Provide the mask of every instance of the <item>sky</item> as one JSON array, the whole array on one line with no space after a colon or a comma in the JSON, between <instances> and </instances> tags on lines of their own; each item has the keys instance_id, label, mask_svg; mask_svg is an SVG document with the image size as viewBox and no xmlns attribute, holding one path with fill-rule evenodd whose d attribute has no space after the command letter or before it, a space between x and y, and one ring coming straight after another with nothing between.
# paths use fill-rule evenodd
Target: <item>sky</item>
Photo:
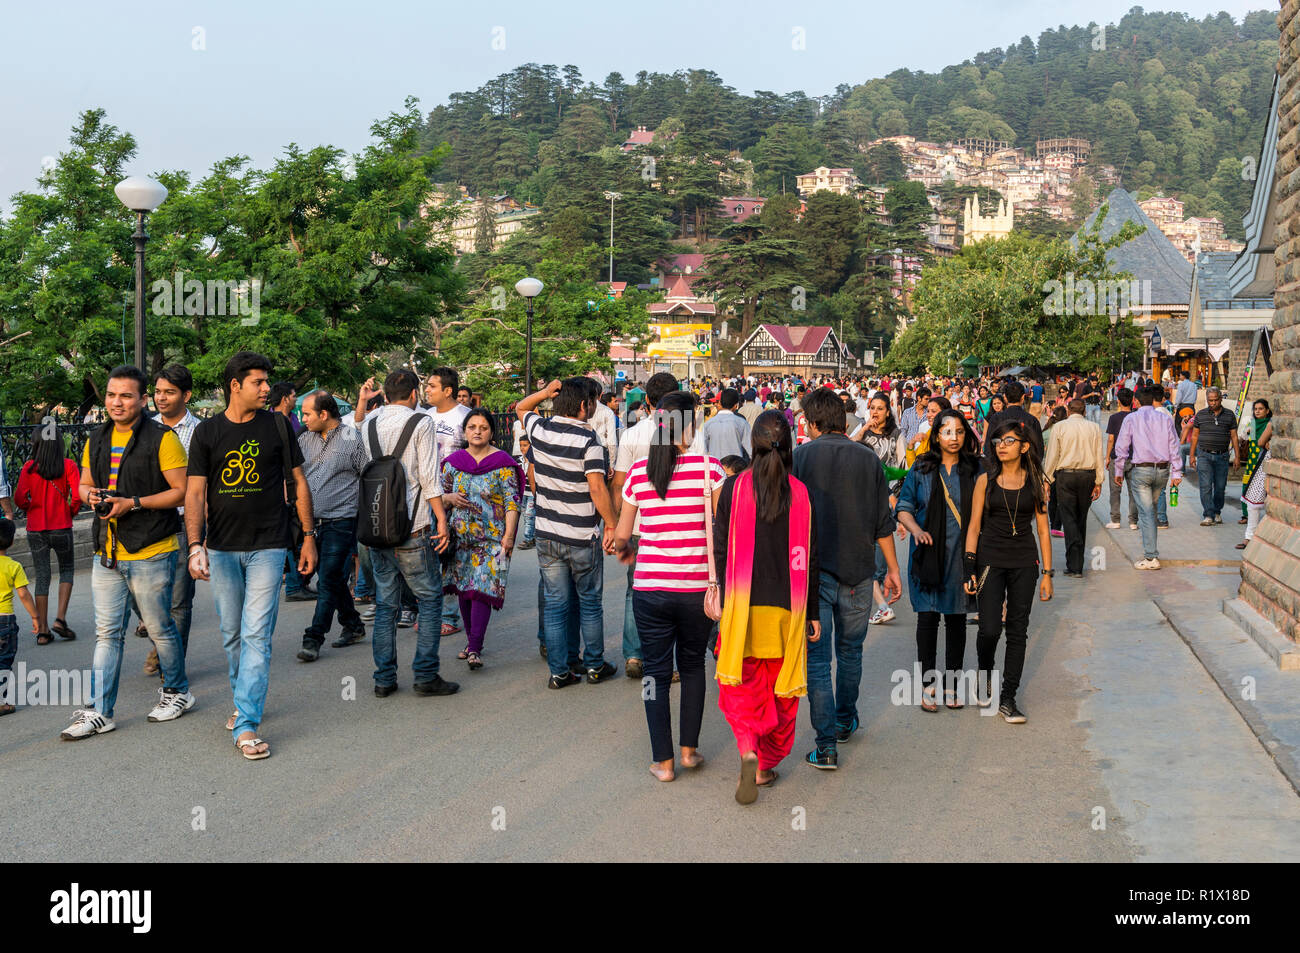
<instances>
[{"instance_id":1,"label":"sky","mask_svg":"<svg viewBox=\"0 0 1300 953\"><path fill-rule=\"evenodd\" d=\"M523 63L576 64L586 79L600 83L608 73L707 68L744 94L759 89L820 95L904 68L933 71L1054 27L1118 22L1135 0L998 0L990 3L932 0L922 4L865 0L809 5L763 0L701 0L688 4L497 0L458 3L375 0L360 4L329 0L159 0L0 2L0 215L9 213L13 192L34 190L42 165L66 148L69 131L83 109L104 108L109 122L135 136L139 151L127 171L136 175L183 168L199 179L219 158L247 154L258 168L268 168L290 141L309 148L323 143L356 152L368 143L370 125L416 95L426 113L453 92L473 89ZM1225 10L1239 21L1247 11L1278 8L1261 0L1179 0L1160 7L1199 18Z\"/></svg>"}]
</instances>

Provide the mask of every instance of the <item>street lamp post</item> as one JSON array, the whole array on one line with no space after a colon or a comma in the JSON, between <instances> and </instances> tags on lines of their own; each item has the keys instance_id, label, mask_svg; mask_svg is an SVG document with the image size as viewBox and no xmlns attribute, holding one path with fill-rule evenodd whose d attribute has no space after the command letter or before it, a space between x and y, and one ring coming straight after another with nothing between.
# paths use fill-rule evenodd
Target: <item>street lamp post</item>
<instances>
[{"instance_id":1,"label":"street lamp post","mask_svg":"<svg viewBox=\"0 0 1300 953\"><path fill-rule=\"evenodd\" d=\"M525 380L524 396L528 395L534 385L532 377L532 326L534 299L544 288L543 282L533 277L525 277L515 284L516 291L525 298L527 314L526 333Z\"/></svg>"},{"instance_id":2,"label":"street lamp post","mask_svg":"<svg viewBox=\"0 0 1300 953\"><path fill-rule=\"evenodd\" d=\"M611 210L610 219L610 240L609 263L609 280L611 287L614 279L613 270L614 224L614 202L622 198L621 193L607 190L603 193L605 198L610 201Z\"/></svg>"},{"instance_id":3,"label":"street lamp post","mask_svg":"<svg viewBox=\"0 0 1300 953\"><path fill-rule=\"evenodd\" d=\"M164 201L168 193L164 186L149 177L133 176L119 182L114 189L116 195L125 206L136 213L136 229L132 236L135 246L135 314L134 335L135 365L147 374L144 361L145 349L144 268L145 256L145 245L148 237L145 227L146 216Z\"/></svg>"}]
</instances>

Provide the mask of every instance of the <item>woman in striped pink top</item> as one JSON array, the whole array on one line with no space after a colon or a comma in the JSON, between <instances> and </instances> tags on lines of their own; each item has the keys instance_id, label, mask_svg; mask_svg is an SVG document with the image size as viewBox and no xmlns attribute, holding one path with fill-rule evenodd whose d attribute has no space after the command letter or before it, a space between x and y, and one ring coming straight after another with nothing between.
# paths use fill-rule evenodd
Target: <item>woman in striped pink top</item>
<instances>
[{"instance_id":1,"label":"woman in striped pink top","mask_svg":"<svg viewBox=\"0 0 1300 953\"><path fill-rule=\"evenodd\" d=\"M654 412L656 427L648 458L633 465L622 490L623 505L615 537L615 548L625 565L634 562L633 610L643 652L643 695L652 748L651 772L662 782L675 779L669 697L675 656L681 684L680 719L681 762L690 769L703 762L697 751L704 706L706 678L704 658L713 624L703 609L709 579L706 492L715 507L725 474L716 458L687 451L694 437L696 396L681 390L665 395ZM640 541L636 551L629 546L638 513Z\"/></svg>"}]
</instances>

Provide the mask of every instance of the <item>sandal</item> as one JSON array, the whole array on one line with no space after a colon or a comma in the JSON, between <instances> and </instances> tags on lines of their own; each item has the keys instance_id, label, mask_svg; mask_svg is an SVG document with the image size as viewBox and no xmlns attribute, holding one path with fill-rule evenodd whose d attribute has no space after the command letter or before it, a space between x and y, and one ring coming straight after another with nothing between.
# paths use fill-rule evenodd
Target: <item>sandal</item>
<instances>
[{"instance_id":1,"label":"sandal","mask_svg":"<svg viewBox=\"0 0 1300 953\"><path fill-rule=\"evenodd\" d=\"M740 777L735 794L735 800L742 805L753 804L757 799L758 794L756 779L758 759L756 754L749 752L742 760Z\"/></svg>"},{"instance_id":2,"label":"sandal","mask_svg":"<svg viewBox=\"0 0 1300 953\"><path fill-rule=\"evenodd\" d=\"M47 645L53 642L53 636L48 632L41 632L37 634L36 640L36 644L41 645Z\"/></svg>"},{"instance_id":3,"label":"sandal","mask_svg":"<svg viewBox=\"0 0 1300 953\"><path fill-rule=\"evenodd\" d=\"M16 712L16 707L11 704L0 704L0 716L7 715Z\"/></svg>"},{"instance_id":4,"label":"sandal","mask_svg":"<svg viewBox=\"0 0 1300 953\"><path fill-rule=\"evenodd\" d=\"M233 731L237 722L238 712L236 711L230 716L226 724L226 731Z\"/></svg>"},{"instance_id":5,"label":"sandal","mask_svg":"<svg viewBox=\"0 0 1300 953\"><path fill-rule=\"evenodd\" d=\"M778 778L779 774L775 768L770 769L771 777L765 781L755 781L756 787L772 786Z\"/></svg>"},{"instance_id":6,"label":"sandal","mask_svg":"<svg viewBox=\"0 0 1300 953\"><path fill-rule=\"evenodd\" d=\"M58 635L61 639L68 640L76 640L76 633L68 627L64 619L56 619L52 628L53 632Z\"/></svg>"},{"instance_id":7,"label":"sandal","mask_svg":"<svg viewBox=\"0 0 1300 953\"><path fill-rule=\"evenodd\" d=\"M265 751L257 752L255 749L260 745L266 744L261 738L256 736L251 739L245 739L236 741L236 745L241 751L244 757L249 760L260 760L270 756L269 744Z\"/></svg>"},{"instance_id":8,"label":"sandal","mask_svg":"<svg viewBox=\"0 0 1300 953\"><path fill-rule=\"evenodd\" d=\"M467 655L468 666L470 670L476 670L481 669L483 664L478 652L468 652Z\"/></svg>"},{"instance_id":9,"label":"sandal","mask_svg":"<svg viewBox=\"0 0 1300 953\"><path fill-rule=\"evenodd\" d=\"M937 697L935 685L928 685L923 688L921 707L923 711L934 713L938 711Z\"/></svg>"},{"instance_id":10,"label":"sandal","mask_svg":"<svg viewBox=\"0 0 1300 953\"><path fill-rule=\"evenodd\" d=\"M959 700L955 689L945 689L945 707L955 710L964 708L964 703Z\"/></svg>"},{"instance_id":11,"label":"sandal","mask_svg":"<svg viewBox=\"0 0 1300 953\"><path fill-rule=\"evenodd\" d=\"M467 646L459 652L457 656L458 660L467 660L469 656L469 650Z\"/></svg>"},{"instance_id":12,"label":"sandal","mask_svg":"<svg viewBox=\"0 0 1300 953\"><path fill-rule=\"evenodd\" d=\"M459 626L443 623L441 627L441 636L446 637L461 631L461 627Z\"/></svg>"},{"instance_id":13,"label":"sandal","mask_svg":"<svg viewBox=\"0 0 1300 953\"><path fill-rule=\"evenodd\" d=\"M1239 550L1243 550L1247 548L1247 542L1243 541L1235 545L1235 549Z\"/></svg>"}]
</instances>

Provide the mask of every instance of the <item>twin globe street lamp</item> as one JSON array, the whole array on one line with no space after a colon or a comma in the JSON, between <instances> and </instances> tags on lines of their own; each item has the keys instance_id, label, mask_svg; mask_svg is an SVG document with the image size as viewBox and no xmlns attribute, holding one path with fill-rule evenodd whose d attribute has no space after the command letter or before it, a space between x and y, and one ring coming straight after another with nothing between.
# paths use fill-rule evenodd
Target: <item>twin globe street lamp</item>
<instances>
[{"instance_id":1,"label":"twin globe street lamp","mask_svg":"<svg viewBox=\"0 0 1300 953\"><path fill-rule=\"evenodd\" d=\"M144 272L145 246L148 236L145 230L145 217L153 211L166 199L168 192L163 185L152 179L140 176L131 176L118 183L114 190L116 195L125 206L136 213L136 229L132 236L135 243L135 299L134 354L135 366L147 374L144 362L145 346Z\"/></svg>"},{"instance_id":2,"label":"twin globe street lamp","mask_svg":"<svg viewBox=\"0 0 1300 953\"><path fill-rule=\"evenodd\" d=\"M526 301L527 313L526 334L525 383L524 396L528 395L534 385L532 377L531 355L532 347L532 326L534 298L540 294L544 287L543 282L537 278L526 277L515 283L515 289Z\"/></svg>"}]
</instances>

